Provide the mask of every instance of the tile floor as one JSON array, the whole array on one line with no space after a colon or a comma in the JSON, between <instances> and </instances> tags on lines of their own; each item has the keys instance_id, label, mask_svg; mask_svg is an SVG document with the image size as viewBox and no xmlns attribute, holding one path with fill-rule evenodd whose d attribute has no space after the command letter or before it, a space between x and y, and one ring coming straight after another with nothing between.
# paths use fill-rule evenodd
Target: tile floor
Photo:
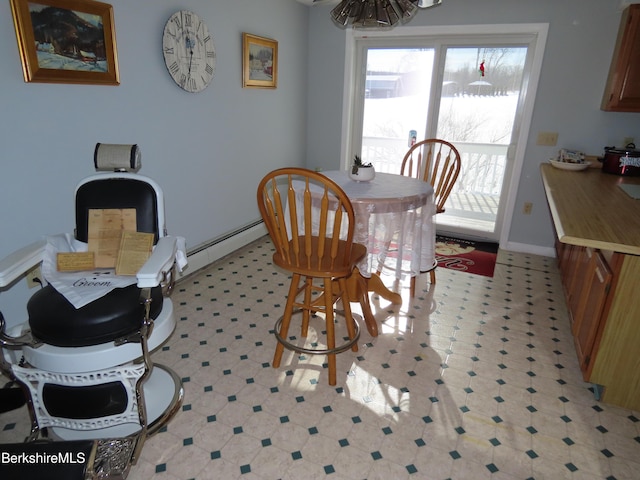
<instances>
[{"instance_id":1,"label":"tile floor","mask_svg":"<svg viewBox=\"0 0 640 480\"><path fill-rule=\"evenodd\" d=\"M640 413L598 403L581 377L570 333L558 272L553 259L501 251L493 279L439 269L436 287L429 288L427 274L419 277L417 298L409 299L406 285L402 285L403 305L395 306L376 296L371 300L381 327L379 336L372 339L363 327L358 353L346 352L338 356L338 386L328 387L324 358L286 353L280 370L269 366L276 342L269 332L282 311L289 279L271 265L271 244L265 237L180 283L173 296L178 318L178 330L154 359L175 369L184 380L185 404L169 426L146 442L140 462L130 470L129 479L385 479L417 478L433 480L456 479L640 479ZM0 415L0 442L20 441L28 431L25 409Z\"/></svg>"}]
</instances>

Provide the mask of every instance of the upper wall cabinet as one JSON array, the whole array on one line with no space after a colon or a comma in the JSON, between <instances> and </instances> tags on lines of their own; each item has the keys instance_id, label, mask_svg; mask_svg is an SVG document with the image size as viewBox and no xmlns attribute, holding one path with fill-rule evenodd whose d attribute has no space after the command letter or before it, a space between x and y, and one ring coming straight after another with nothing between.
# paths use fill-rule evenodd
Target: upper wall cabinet
<instances>
[{"instance_id":1,"label":"upper wall cabinet","mask_svg":"<svg viewBox=\"0 0 640 480\"><path fill-rule=\"evenodd\" d=\"M640 4L632 4L623 11L622 18L610 70L601 107L601 110L625 112L640 112Z\"/></svg>"}]
</instances>

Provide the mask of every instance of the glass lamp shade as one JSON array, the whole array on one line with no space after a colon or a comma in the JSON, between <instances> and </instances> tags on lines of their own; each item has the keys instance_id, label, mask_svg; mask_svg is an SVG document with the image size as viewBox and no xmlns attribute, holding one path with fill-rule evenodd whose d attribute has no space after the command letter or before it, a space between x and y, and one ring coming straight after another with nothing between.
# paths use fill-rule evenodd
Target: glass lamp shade
<instances>
[{"instance_id":1,"label":"glass lamp shade","mask_svg":"<svg viewBox=\"0 0 640 480\"><path fill-rule=\"evenodd\" d=\"M331 12L331 17L336 24L341 27L346 27L350 25L356 28L387 28L392 27L398 23L409 21L415 14L418 8L427 8L440 4L443 0L342 0Z\"/></svg>"}]
</instances>

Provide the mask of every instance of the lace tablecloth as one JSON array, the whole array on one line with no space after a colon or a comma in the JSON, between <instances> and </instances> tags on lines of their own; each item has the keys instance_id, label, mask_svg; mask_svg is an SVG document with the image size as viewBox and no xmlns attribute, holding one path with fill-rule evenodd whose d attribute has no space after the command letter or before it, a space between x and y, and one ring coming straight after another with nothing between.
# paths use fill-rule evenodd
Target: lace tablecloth
<instances>
[{"instance_id":1,"label":"lace tablecloth","mask_svg":"<svg viewBox=\"0 0 640 480\"><path fill-rule=\"evenodd\" d=\"M421 272L433 268L435 257L435 230L434 221L435 207L433 203L433 188L424 181L395 174L377 173L371 182L357 182L350 179L347 172L335 170L321 172L340 186L350 199L355 211L356 221L354 241L363 244L367 247L368 254L358 267L363 276L368 277L377 270L380 252L384 251L385 244L391 240L391 252L385 263L385 268L393 268L396 278L400 279L403 274L417 275Z\"/></svg>"}]
</instances>

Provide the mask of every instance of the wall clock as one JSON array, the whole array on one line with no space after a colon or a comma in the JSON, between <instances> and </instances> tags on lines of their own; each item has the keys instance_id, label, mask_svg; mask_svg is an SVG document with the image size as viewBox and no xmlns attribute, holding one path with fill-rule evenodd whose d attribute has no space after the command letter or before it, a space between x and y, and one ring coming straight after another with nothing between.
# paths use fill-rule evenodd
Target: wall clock
<instances>
[{"instance_id":1,"label":"wall clock","mask_svg":"<svg viewBox=\"0 0 640 480\"><path fill-rule=\"evenodd\" d=\"M206 24L194 12L182 10L173 14L168 20L165 26L163 36L163 53L166 66L171 76L178 85L188 92L195 93L204 90L211 82L214 74L216 57L214 44Z\"/></svg>"}]
</instances>

